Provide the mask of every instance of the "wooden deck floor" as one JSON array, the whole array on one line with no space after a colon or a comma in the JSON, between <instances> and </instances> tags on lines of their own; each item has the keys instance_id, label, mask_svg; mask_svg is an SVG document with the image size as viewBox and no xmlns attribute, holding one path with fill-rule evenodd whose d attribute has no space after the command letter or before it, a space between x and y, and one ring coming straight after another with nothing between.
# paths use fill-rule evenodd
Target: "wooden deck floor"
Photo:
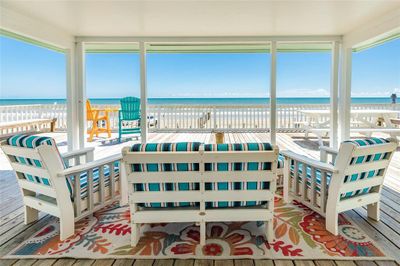
<instances>
[{"instance_id":1,"label":"wooden deck floor","mask_svg":"<svg viewBox=\"0 0 400 266\"><path fill-rule=\"evenodd\" d=\"M346 212L346 217L357 225L363 230L391 257L400 263L400 154L398 150L395 155L387 174L381 200L381 222L376 222L367 218L366 209L362 208ZM27 225L23 225L23 218L22 201L15 177L4 155L0 153L0 196L1 200L0 211L0 256L2 256L18 245L22 241L27 238L48 222L49 217L42 214L40 220L35 223ZM0 265L125 265L236 265L280 265L284 266L297 265L319 265L323 266L334 265L342 266L363 265L399 265L392 261L315 261L267 260L225 260L221 261L203 260L99 260L49 259L47 260L0 260ZM318 159L319 155L317 140L305 140L301 134L282 134L277 135L277 141L281 150L287 149ZM207 143L214 142L213 135L202 133L167 133L159 134L153 133L149 135L149 142L199 141ZM129 145L137 141L131 141L120 144L113 142L104 142L99 141L89 144L96 147L95 160L119 152L122 147ZM225 142L231 142L268 141L268 135L263 133L234 133L225 135ZM60 146L60 152L66 151L66 133L51 133Z\"/></svg>"}]
</instances>

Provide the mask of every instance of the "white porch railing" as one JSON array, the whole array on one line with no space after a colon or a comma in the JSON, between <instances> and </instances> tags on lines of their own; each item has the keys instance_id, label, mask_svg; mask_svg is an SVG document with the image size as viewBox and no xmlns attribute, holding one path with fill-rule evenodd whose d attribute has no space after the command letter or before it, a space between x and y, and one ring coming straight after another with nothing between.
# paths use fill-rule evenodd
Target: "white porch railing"
<instances>
[{"instance_id":1,"label":"white porch railing","mask_svg":"<svg viewBox=\"0 0 400 266\"><path fill-rule=\"evenodd\" d=\"M148 115L153 116L158 123L148 129L152 132L158 132L209 131L215 130L232 131L266 131L270 128L269 105L238 105L234 106L230 105L206 106L187 105L148 105ZM4 122L33 119L38 118L57 118L57 123L56 128L59 130L66 130L67 124L65 104L37 104L33 105L22 105L0 106L0 122ZM324 109L329 109L329 104L277 104L277 129L284 131L301 131L301 123L306 122L306 117L297 110ZM353 104L351 109L381 109L400 110L400 104ZM114 112L110 114L111 125L113 130L118 130L118 113ZM118 108L118 105L93 105L96 107L103 108L107 107Z\"/></svg>"}]
</instances>

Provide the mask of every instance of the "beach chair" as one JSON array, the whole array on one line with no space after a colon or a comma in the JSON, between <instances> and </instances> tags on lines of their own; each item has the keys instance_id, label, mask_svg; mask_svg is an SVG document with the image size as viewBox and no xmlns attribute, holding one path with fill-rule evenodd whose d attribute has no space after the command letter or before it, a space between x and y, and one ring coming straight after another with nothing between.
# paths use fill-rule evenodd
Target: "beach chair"
<instances>
[{"instance_id":1,"label":"beach chair","mask_svg":"<svg viewBox=\"0 0 400 266\"><path fill-rule=\"evenodd\" d=\"M122 185L122 175L120 175L120 160L121 154L93 161L93 148L88 148L77 151L60 154L54 140L50 137L30 135L15 135L1 142L1 148L7 157L16 174L17 180L22 193L25 212L25 225L38 220L38 211L42 211L48 214L58 217L60 221L60 239L63 240L75 234L75 222L116 201L126 204L127 200L126 185Z\"/></svg>"},{"instance_id":2,"label":"beach chair","mask_svg":"<svg viewBox=\"0 0 400 266\"><path fill-rule=\"evenodd\" d=\"M140 99L135 97L125 97L120 100L121 108L119 112L119 137L118 139L120 143L123 134L132 134L141 132L140 125L141 120L140 113Z\"/></svg>"},{"instance_id":3,"label":"beach chair","mask_svg":"<svg viewBox=\"0 0 400 266\"><path fill-rule=\"evenodd\" d=\"M326 161L327 153L333 155L332 163L314 160L304 156L288 151L281 152L285 158L284 181L284 200L287 202L292 198L300 202L326 218L326 229L334 235L338 235L338 214L345 211L364 206L368 206L368 216L373 219L379 221L379 207L381 191L385 175L393 154L398 146L397 139L367 138L343 142L340 147L339 151L324 147L321 148L322 156L320 157Z\"/></svg>"},{"instance_id":4,"label":"beach chair","mask_svg":"<svg viewBox=\"0 0 400 266\"><path fill-rule=\"evenodd\" d=\"M99 136L99 133L107 133L109 139L111 136L111 131L109 115L105 110L95 109L92 108L89 100L87 100L86 103L86 109L87 113L86 117L88 122L92 122L92 127L88 128L88 132L89 136L88 140L90 143L93 139L94 135ZM105 125L103 126L102 124L104 121Z\"/></svg>"}]
</instances>

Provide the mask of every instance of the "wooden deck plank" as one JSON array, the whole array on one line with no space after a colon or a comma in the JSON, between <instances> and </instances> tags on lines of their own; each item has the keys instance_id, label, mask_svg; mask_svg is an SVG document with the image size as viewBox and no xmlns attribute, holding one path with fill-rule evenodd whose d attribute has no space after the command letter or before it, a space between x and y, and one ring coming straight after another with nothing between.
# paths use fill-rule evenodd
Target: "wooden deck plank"
<instances>
[{"instance_id":1,"label":"wooden deck plank","mask_svg":"<svg viewBox=\"0 0 400 266\"><path fill-rule=\"evenodd\" d=\"M174 262L174 266L193 266L194 264L194 259L176 259Z\"/></svg>"},{"instance_id":2,"label":"wooden deck plank","mask_svg":"<svg viewBox=\"0 0 400 266\"><path fill-rule=\"evenodd\" d=\"M218 260L214 261L214 266L234 266L234 260L228 259L230 260Z\"/></svg>"},{"instance_id":3,"label":"wooden deck plank","mask_svg":"<svg viewBox=\"0 0 400 266\"><path fill-rule=\"evenodd\" d=\"M69 266L73 265L76 261L76 259L70 259L66 258L64 259L59 259L52 265L55 266Z\"/></svg>"},{"instance_id":4,"label":"wooden deck plank","mask_svg":"<svg viewBox=\"0 0 400 266\"><path fill-rule=\"evenodd\" d=\"M138 259L137 261L136 259L133 265L136 266L152 266L154 262L154 260L150 259L149 260L143 259Z\"/></svg>"},{"instance_id":5,"label":"wooden deck plank","mask_svg":"<svg viewBox=\"0 0 400 266\"><path fill-rule=\"evenodd\" d=\"M131 266L133 265L135 260L133 259L116 259L113 265L114 266Z\"/></svg>"},{"instance_id":6,"label":"wooden deck plank","mask_svg":"<svg viewBox=\"0 0 400 266\"><path fill-rule=\"evenodd\" d=\"M212 260L200 259L196 259L194 263L194 266L213 266L213 262Z\"/></svg>"},{"instance_id":7,"label":"wooden deck plank","mask_svg":"<svg viewBox=\"0 0 400 266\"><path fill-rule=\"evenodd\" d=\"M162 259L158 260L155 260L153 264L153 266L170 266L174 265L174 260L172 259Z\"/></svg>"},{"instance_id":8,"label":"wooden deck plank","mask_svg":"<svg viewBox=\"0 0 400 266\"><path fill-rule=\"evenodd\" d=\"M250 259L236 259L238 260L234 260L234 265L237 266L252 266L254 265L254 261Z\"/></svg>"}]
</instances>

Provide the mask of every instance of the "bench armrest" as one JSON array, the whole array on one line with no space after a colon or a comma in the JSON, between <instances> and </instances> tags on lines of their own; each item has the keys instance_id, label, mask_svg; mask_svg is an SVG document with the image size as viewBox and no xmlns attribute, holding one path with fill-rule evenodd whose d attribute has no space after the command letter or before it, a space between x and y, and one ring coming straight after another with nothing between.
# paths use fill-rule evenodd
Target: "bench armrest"
<instances>
[{"instance_id":1,"label":"bench armrest","mask_svg":"<svg viewBox=\"0 0 400 266\"><path fill-rule=\"evenodd\" d=\"M62 157L66 164L69 165L71 160L74 159L74 165L79 165L81 160L80 161L80 157L84 156L85 158L85 162L89 162L93 161L94 157L94 148L92 147L87 147L89 148L85 148L61 154Z\"/></svg>"},{"instance_id":2,"label":"bench armrest","mask_svg":"<svg viewBox=\"0 0 400 266\"><path fill-rule=\"evenodd\" d=\"M80 165L75 166L68 168L57 174L59 177L63 177L70 176L91 170L99 167L104 165L111 164L122 159L122 155L121 154L117 154L112 156L111 156L97 160Z\"/></svg>"},{"instance_id":3,"label":"bench armrest","mask_svg":"<svg viewBox=\"0 0 400 266\"><path fill-rule=\"evenodd\" d=\"M289 151L285 150L287 151L281 151L281 154L286 158L291 159L295 161L300 162L308 166L309 166L328 172L333 173L337 173L338 171L333 165L323 162L312 159L303 155L302 155Z\"/></svg>"},{"instance_id":4,"label":"bench armrest","mask_svg":"<svg viewBox=\"0 0 400 266\"><path fill-rule=\"evenodd\" d=\"M332 163L334 162L337 156L339 151L333 148L326 146L320 146L320 160L323 162L327 163L328 161L328 155L331 155L332 157Z\"/></svg>"}]
</instances>

